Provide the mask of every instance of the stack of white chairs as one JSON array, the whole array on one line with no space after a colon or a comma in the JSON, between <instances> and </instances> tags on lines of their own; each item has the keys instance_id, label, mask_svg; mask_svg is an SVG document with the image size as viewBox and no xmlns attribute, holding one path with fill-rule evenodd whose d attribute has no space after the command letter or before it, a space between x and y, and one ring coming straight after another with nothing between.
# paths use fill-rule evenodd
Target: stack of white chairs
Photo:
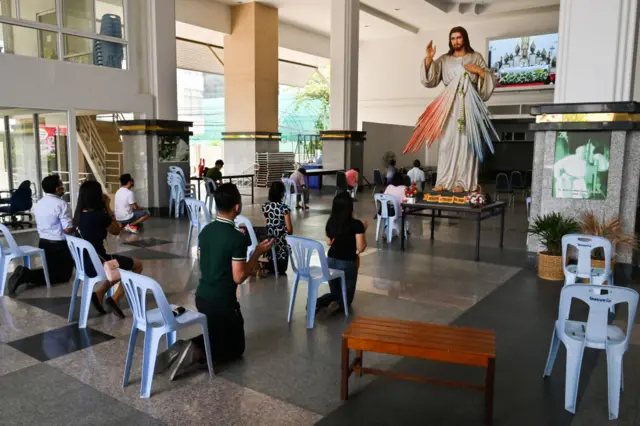
<instances>
[{"instance_id":1,"label":"stack of white chairs","mask_svg":"<svg viewBox=\"0 0 640 426\"><path fill-rule=\"evenodd\" d=\"M183 170L179 167L175 166L170 166L167 176L167 181L170 191L170 197L169 214L171 217L172 209L176 218L184 214L185 210L185 198L192 197L195 192L195 185L187 183Z\"/></svg>"}]
</instances>

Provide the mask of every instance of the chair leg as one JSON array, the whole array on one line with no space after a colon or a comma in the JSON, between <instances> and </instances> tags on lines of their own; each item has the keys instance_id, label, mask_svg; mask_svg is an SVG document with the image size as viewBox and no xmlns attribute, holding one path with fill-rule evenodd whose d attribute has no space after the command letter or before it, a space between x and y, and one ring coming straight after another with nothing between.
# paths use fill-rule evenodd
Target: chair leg
<instances>
[{"instance_id":1,"label":"chair leg","mask_svg":"<svg viewBox=\"0 0 640 426\"><path fill-rule=\"evenodd\" d=\"M376 235L376 243L379 239L379 235L381 227L382 220L380 216L377 217Z\"/></svg>"},{"instance_id":2,"label":"chair leg","mask_svg":"<svg viewBox=\"0 0 640 426\"><path fill-rule=\"evenodd\" d=\"M291 322L292 315L295 301L298 288L298 286L300 279L298 274L294 274L294 281L292 289L289 307L288 318L288 322Z\"/></svg>"},{"instance_id":3,"label":"chair leg","mask_svg":"<svg viewBox=\"0 0 640 426\"><path fill-rule=\"evenodd\" d=\"M158 334L154 334L153 331L148 329L145 333L144 351L143 360L142 373L141 390L140 394L141 398L150 398L151 388L155 367L156 359L158 351L159 341L162 336Z\"/></svg>"},{"instance_id":4,"label":"chair leg","mask_svg":"<svg viewBox=\"0 0 640 426\"><path fill-rule=\"evenodd\" d=\"M393 234L393 224L391 218L387 218L386 220L385 218L387 229L387 242L390 243L392 242Z\"/></svg>"},{"instance_id":5,"label":"chair leg","mask_svg":"<svg viewBox=\"0 0 640 426\"><path fill-rule=\"evenodd\" d=\"M135 324L132 328L130 336L128 349L122 386L125 387L128 385L129 381L130 372L133 358L135 346L137 338L138 330Z\"/></svg>"},{"instance_id":6,"label":"chair leg","mask_svg":"<svg viewBox=\"0 0 640 426\"><path fill-rule=\"evenodd\" d=\"M39 254L41 259L43 270L43 271L45 275L46 284L47 288L50 288L51 286L49 275L48 267L44 250L41 250Z\"/></svg>"},{"instance_id":7,"label":"chair leg","mask_svg":"<svg viewBox=\"0 0 640 426\"><path fill-rule=\"evenodd\" d=\"M166 337L167 349L168 349L175 344L177 337L177 331L167 332Z\"/></svg>"},{"instance_id":8,"label":"chair leg","mask_svg":"<svg viewBox=\"0 0 640 426\"><path fill-rule=\"evenodd\" d=\"M209 337L208 326L205 318L201 323L203 334L203 338L205 346L205 353L207 361L209 375L211 378L214 374L212 359L212 354L211 350L212 350Z\"/></svg>"},{"instance_id":9,"label":"chair leg","mask_svg":"<svg viewBox=\"0 0 640 426\"><path fill-rule=\"evenodd\" d=\"M79 328L86 328L90 306L91 305L90 301L93 288L89 284L88 282L83 281L83 287L82 291L81 304L79 318Z\"/></svg>"},{"instance_id":10,"label":"chair leg","mask_svg":"<svg viewBox=\"0 0 640 426\"><path fill-rule=\"evenodd\" d=\"M318 284L314 283L310 279L308 288L307 307L307 328L310 329L314 328L315 312L317 303L318 293Z\"/></svg>"},{"instance_id":11,"label":"chair leg","mask_svg":"<svg viewBox=\"0 0 640 426\"><path fill-rule=\"evenodd\" d=\"M547 361L543 375L543 377L547 377L551 374L555 361L560 342L557 336L556 331L554 326L550 348Z\"/></svg>"},{"instance_id":12,"label":"chair leg","mask_svg":"<svg viewBox=\"0 0 640 426\"><path fill-rule=\"evenodd\" d=\"M279 274L277 264L276 253L275 246L272 246L271 252L272 254L272 261L274 268L275 275L276 279L278 278Z\"/></svg>"},{"instance_id":13,"label":"chair leg","mask_svg":"<svg viewBox=\"0 0 640 426\"><path fill-rule=\"evenodd\" d=\"M622 355L613 350L606 348L607 360L608 382L608 396L609 420L613 420L618 418L619 410L620 392L622 385Z\"/></svg>"},{"instance_id":14,"label":"chair leg","mask_svg":"<svg viewBox=\"0 0 640 426\"><path fill-rule=\"evenodd\" d=\"M5 292L5 288L7 280L9 265L12 259L8 256L5 256L3 261L2 264L2 273L0 279L1 279L0 286L0 296L4 296Z\"/></svg>"},{"instance_id":15,"label":"chair leg","mask_svg":"<svg viewBox=\"0 0 640 426\"><path fill-rule=\"evenodd\" d=\"M69 310L68 317L68 322L72 322L74 314L76 301L77 299L77 295L79 287L80 280L76 275L76 277L73 284Z\"/></svg>"},{"instance_id":16,"label":"chair leg","mask_svg":"<svg viewBox=\"0 0 640 426\"><path fill-rule=\"evenodd\" d=\"M565 386L565 409L571 413L575 414L578 389L580 374L582 359L584 351L584 343L579 343L576 345L566 345L567 352Z\"/></svg>"},{"instance_id":17,"label":"chair leg","mask_svg":"<svg viewBox=\"0 0 640 426\"><path fill-rule=\"evenodd\" d=\"M345 276L341 276L341 284L343 303L345 316L349 317L348 316L349 314L348 311L347 297L346 286L346 281Z\"/></svg>"},{"instance_id":18,"label":"chair leg","mask_svg":"<svg viewBox=\"0 0 640 426\"><path fill-rule=\"evenodd\" d=\"M192 237L193 225L191 224L190 223L189 228L187 244L187 253L189 253L191 248L191 241Z\"/></svg>"}]
</instances>

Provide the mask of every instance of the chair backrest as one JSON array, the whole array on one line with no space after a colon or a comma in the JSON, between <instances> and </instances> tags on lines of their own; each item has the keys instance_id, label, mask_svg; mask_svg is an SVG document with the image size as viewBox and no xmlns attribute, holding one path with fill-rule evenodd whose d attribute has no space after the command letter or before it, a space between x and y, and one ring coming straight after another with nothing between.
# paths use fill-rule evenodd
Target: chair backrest
<instances>
[{"instance_id":1,"label":"chair backrest","mask_svg":"<svg viewBox=\"0 0 640 426\"><path fill-rule=\"evenodd\" d=\"M192 226L197 226L199 231L202 226L201 217L201 213L204 213L205 221L206 221L205 225L211 222L211 217L210 213L206 207L205 203L199 200L192 198L185 198L185 201L190 221Z\"/></svg>"},{"instance_id":2,"label":"chair backrest","mask_svg":"<svg viewBox=\"0 0 640 426\"><path fill-rule=\"evenodd\" d=\"M202 179L204 180L205 188L207 195L212 196L213 196L214 192L216 191L217 187L213 179L205 177Z\"/></svg>"},{"instance_id":3,"label":"chair backrest","mask_svg":"<svg viewBox=\"0 0 640 426\"><path fill-rule=\"evenodd\" d=\"M281 180L285 187L285 195L296 194L297 194L297 187L294 180L290 178L282 178Z\"/></svg>"},{"instance_id":4,"label":"chair backrest","mask_svg":"<svg viewBox=\"0 0 640 426\"><path fill-rule=\"evenodd\" d=\"M496 177L496 189L499 190L509 190L511 189L511 185L508 176L504 173L499 173Z\"/></svg>"},{"instance_id":5,"label":"chair backrest","mask_svg":"<svg viewBox=\"0 0 640 426\"><path fill-rule=\"evenodd\" d=\"M19 246L18 245L10 231L5 225L0 224L0 232L6 241L10 249L15 253L20 252Z\"/></svg>"},{"instance_id":6,"label":"chair backrest","mask_svg":"<svg viewBox=\"0 0 640 426\"><path fill-rule=\"evenodd\" d=\"M162 315L165 324L154 324L154 326L160 326L165 325L172 329L176 329L176 322L169 304L161 286L152 278L120 269L121 282L125 290L126 295L133 314L134 325L139 329L146 330L147 320L146 314L147 310L146 297L147 291L151 292Z\"/></svg>"},{"instance_id":7,"label":"chair backrest","mask_svg":"<svg viewBox=\"0 0 640 426\"><path fill-rule=\"evenodd\" d=\"M513 188L524 188L524 183L522 175L519 171L512 171L510 181L512 189Z\"/></svg>"},{"instance_id":8,"label":"chair backrest","mask_svg":"<svg viewBox=\"0 0 640 426\"><path fill-rule=\"evenodd\" d=\"M567 234L562 237L562 255L563 267L566 268L567 262L567 256L568 246L574 246L578 251L577 276L584 278L589 278L591 274L591 259L593 250L599 248L603 249L605 257L605 276L608 276L611 271L611 263L612 247L610 241L603 237L577 234Z\"/></svg>"},{"instance_id":9,"label":"chair backrest","mask_svg":"<svg viewBox=\"0 0 640 426\"><path fill-rule=\"evenodd\" d=\"M339 191L347 191L348 186L345 172L339 171L336 174L336 186Z\"/></svg>"},{"instance_id":10,"label":"chair backrest","mask_svg":"<svg viewBox=\"0 0 640 426\"><path fill-rule=\"evenodd\" d=\"M384 186L384 182L383 180L381 171L378 169L374 169L373 174L373 176L374 184L380 186Z\"/></svg>"},{"instance_id":11,"label":"chair backrest","mask_svg":"<svg viewBox=\"0 0 640 426\"><path fill-rule=\"evenodd\" d=\"M186 181L184 171L181 167L175 166L169 166L169 171L175 173L177 173L182 179Z\"/></svg>"},{"instance_id":12,"label":"chair backrest","mask_svg":"<svg viewBox=\"0 0 640 426\"><path fill-rule=\"evenodd\" d=\"M323 245L319 242L311 239L295 236L288 235L286 238L288 244L291 250L292 255L290 256L292 268L294 272L302 276L310 276L311 259L315 251L317 252L319 257L322 270L325 277L329 277L329 270Z\"/></svg>"},{"instance_id":13,"label":"chair backrest","mask_svg":"<svg viewBox=\"0 0 640 426\"><path fill-rule=\"evenodd\" d=\"M400 212L398 200L394 197L390 195L386 194L375 194L374 199L376 202L376 209L380 212L379 216L383 218L387 218L399 216ZM392 203L394 207L394 215L389 215L388 203ZM378 201L381 207L378 210Z\"/></svg>"},{"instance_id":14,"label":"chair backrest","mask_svg":"<svg viewBox=\"0 0 640 426\"><path fill-rule=\"evenodd\" d=\"M616 286L605 286L589 284L573 284L562 288L559 307L558 330L564 330L565 323L569 317L572 299L576 298L586 303L589 307L589 311L585 333L587 342L602 344L607 343L607 328L610 308L619 303L628 303L628 312L627 331L624 345L628 345L628 340L634 323L638 302L639 294L634 290L629 288Z\"/></svg>"},{"instance_id":15,"label":"chair backrest","mask_svg":"<svg viewBox=\"0 0 640 426\"><path fill-rule=\"evenodd\" d=\"M27 180L22 182L18 188L12 193L10 201L10 213L29 211L33 205L31 182Z\"/></svg>"},{"instance_id":16,"label":"chair backrest","mask_svg":"<svg viewBox=\"0 0 640 426\"><path fill-rule=\"evenodd\" d=\"M247 217L242 215L238 215L235 219L235 223L238 228L242 226L246 228L249 235L251 241L251 245L249 248L252 252L257 247L258 243L257 237L254 229L251 222Z\"/></svg>"},{"instance_id":17,"label":"chair backrest","mask_svg":"<svg viewBox=\"0 0 640 426\"><path fill-rule=\"evenodd\" d=\"M83 279L88 277L85 262L87 255L92 264L98 278L105 280L108 278L105 275L103 266L95 249L88 241L80 238L66 235L66 241L75 264L78 276L83 275Z\"/></svg>"}]
</instances>

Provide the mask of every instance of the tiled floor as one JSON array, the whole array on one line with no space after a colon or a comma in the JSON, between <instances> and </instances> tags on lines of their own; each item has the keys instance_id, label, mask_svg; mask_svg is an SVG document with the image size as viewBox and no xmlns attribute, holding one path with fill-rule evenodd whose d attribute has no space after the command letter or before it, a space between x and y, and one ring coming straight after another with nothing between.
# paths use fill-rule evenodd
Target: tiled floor
<instances>
[{"instance_id":1,"label":"tiled floor","mask_svg":"<svg viewBox=\"0 0 640 426\"><path fill-rule=\"evenodd\" d=\"M551 379L541 379L561 284L538 280L524 247L526 223L523 205L519 204L506 215L505 249L498 248L499 218L483 222L481 262L474 262L474 225L468 221L444 220L436 225L436 241L429 240L429 222L411 219L411 236L405 253L400 251L398 242L376 244L373 220L367 233L370 249L362 256L357 292L350 317L317 318L314 330L305 329L305 290L299 291L291 324L286 322L292 276L251 281L237 290L245 321L247 347L244 360L220 368L214 378L198 370L170 383L164 372L154 377L151 399L139 399L142 339L138 339L129 387L121 387L125 357L131 325L130 311L126 308L127 319L91 314L86 331L77 329L77 323L66 324L71 283L47 288L22 288L17 299L0 296L0 424L121 425L259 425L474 425L482 423L482 395L477 392L368 376L351 379L349 402L339 401L340 335L348 323L359 314L492 329L497 332L497 359L495 425L565 425L640 424L640 402L638 398L640 339L634 334L625 362L625 384L618 421L607 421L606 362L604 355L590 350L584 358L577 413L575 417L564 410L564 353L562 349ZM196 246L186 247L188 221L154 218L140 235L124 235L109 240L109 250L142 259L146 274L161 283L170 302L194 309L193 294L200 277ZM483 371L367 353L365 364L430 375L481 380ZM311 211L294 213L295 234L322 240L329 211L330 197L313 194ZM638 270L620 271L615 282L627 285L637 282ZM373 202L357 202L356 213L365 220L373 217ZM246 205L243 212L256 224L261 224L260 207ZM35 234L19 234L20 244L36 244ZM188 338L199 333L196 328L187 330L179 337ZM620 309L615 320L624 324L625 310ZM264 199L264 192L258 191L258 200Z\"/></svg>"}]
</instances>

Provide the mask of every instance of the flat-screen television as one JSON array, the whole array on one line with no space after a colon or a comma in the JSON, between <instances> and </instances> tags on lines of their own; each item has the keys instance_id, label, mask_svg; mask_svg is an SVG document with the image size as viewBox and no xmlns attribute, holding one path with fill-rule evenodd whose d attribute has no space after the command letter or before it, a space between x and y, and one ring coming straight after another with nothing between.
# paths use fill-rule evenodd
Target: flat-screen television
<instances>
[{"instance_id":1,"label":"flat-screen television","mask_svg":"<svg viewBox=\"0 0 640 426\"><path fill-rule=\"evenodd\" d=\"M558 42L558 33L518 37L514 38L490 40L488 48L488 66L496 74L498 81L497 87L508 87L546 85L551 85L555 83L556 61Z\"/></svg>"}]
</instances>

